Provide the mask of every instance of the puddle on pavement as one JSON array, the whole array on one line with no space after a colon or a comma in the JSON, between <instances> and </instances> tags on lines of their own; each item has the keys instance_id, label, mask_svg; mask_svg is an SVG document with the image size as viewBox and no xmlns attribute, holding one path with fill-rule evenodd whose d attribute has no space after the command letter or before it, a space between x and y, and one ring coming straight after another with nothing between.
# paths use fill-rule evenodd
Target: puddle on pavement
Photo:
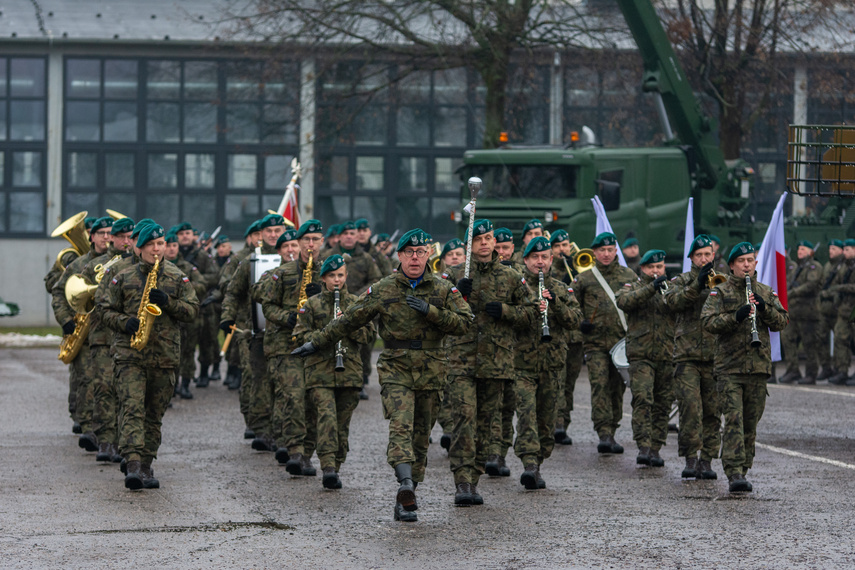
<instances>
[{"instance_id":1,"label":"puddle on pavement","mask_svg":"<svg viewBox=\"0 0 855 570\"><path fill-rule=\"evenodd\" d=\"M171 533L194 532L225 532L237 530L245 528L250 529L275 530L294 530L295 527L271 521L265 521L253 522L235 522L208 524L185 526L169 526L134 529L115 529L74 532L68 533L73 535L88 534L113 534L136 533Z\"/></svg>"}]
</instances>

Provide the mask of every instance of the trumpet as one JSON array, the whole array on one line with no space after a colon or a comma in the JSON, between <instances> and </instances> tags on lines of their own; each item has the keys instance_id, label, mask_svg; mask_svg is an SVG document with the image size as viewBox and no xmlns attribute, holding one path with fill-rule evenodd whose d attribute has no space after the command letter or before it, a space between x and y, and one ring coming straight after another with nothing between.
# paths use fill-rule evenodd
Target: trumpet
<instances>
[{"instance_id":1,"label":"trumpet","mask_svg":"<svg viewBox=\"0 0 855 570\"><path fill-rule=\"evenodd\" d=\"M727 279L726 275L721 274L711 270L708 280L707 284L709 289L712 289L724 283Z\"/></svg>"},{"instance_id":2,"label":"trumpet","mask_svg":"<svg viewBox=\"0 0 855 570\"><path fill-rule=\"evenodd\" d=\"M546 299L546 309L542 314L542 331L541 342L550 342L552 339L548 324L548 311L549 301ZM538 276L539 279L538 296L539 301L544 301L543 293L544 289L544 276L543 271L539 271Z\"/></svg>"},{"instance_id":3,"label":"trumpet","mask_svg":"<svg viewBox=\"0 0 855 570\"><path fill-rule=\"evenodd\" d=\"M340 372L346 370L343 361L343 357L346 350L342 345L342 341L340 340L336 343L335 358L335 371ZM337 285L334 291L334 320L338 319L338 315L340 311L340 292Z\"/></svg>"},{"instance_id":4,"label":"trumpet","mask_svg":"<svg viewBox=\"0 0 855 570\"><path fill-rule=\"evenodd\" d=\"M752 306L753 312L750 318L751 320L751 333L752 337L750 343L751 347L755 348L760 347L762 343L759 338L756 319L756 306ZM751 284L751 279L750 275L745 275L746 291L746 298L748 303L751 304L750 298L753 294Z\"/></svg>"}]
</instances>

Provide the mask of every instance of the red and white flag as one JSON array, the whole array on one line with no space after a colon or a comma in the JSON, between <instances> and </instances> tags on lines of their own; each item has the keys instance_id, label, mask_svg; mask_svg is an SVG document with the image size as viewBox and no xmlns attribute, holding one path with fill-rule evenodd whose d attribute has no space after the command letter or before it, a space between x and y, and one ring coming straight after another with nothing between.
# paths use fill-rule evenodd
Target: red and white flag
<instances>
[{"instance_id":1,"label":"red and white flag","mask_svg":"<svg viewBox=\"0 0 855 570\"><path fill-rule=\"evenodd\" d=\"M295 227L299 227L299 217L298 194L299 186L292 180L288 186L281 202L277 210L277 212L292 223Z\"/></svg>"},{"instance_id":2,"label":"red and white flag","mask_svg":"<svg viewBox=\"0 0 855 570\"><path fill-rule=\"evenodd\" d=\"M772 288L777 294L782 305L786 310L788 305L787 298L786 252L784 232L784 218L783 211L784 203L788 193L784 192L780 198L772 216L770 223L760 249L757 255L758 263L756 268L758 281ZM771 352L772 361L781 361L780 332L770 332Z\"/></svg>"}]
</instances>

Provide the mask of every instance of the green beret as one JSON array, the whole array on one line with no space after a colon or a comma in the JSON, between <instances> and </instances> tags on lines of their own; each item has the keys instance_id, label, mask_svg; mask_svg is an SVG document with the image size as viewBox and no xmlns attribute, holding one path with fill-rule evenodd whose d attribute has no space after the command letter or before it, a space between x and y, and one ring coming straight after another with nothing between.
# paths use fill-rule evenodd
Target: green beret
<instances>
[{"instance_id":1,"label":"green beret","mask_svg":"<svg viewBox=\"0 0 855 570\"><path fill-rule=\"evenodd\" d=\"M268 227L281 226L285 225L283 216L276 214L269 214L262 218L259 224L259 229L263 229Z\"/></svg>"},{"instance_id":2,"label":"green beret","mask_svg":"<svg viewBox=\"0 0 855 570\"><path fill-rule=\"evenodd\" d=\"M844 246L844 242L841 240L837 239L833 239L829 241L829 246L834 246L842 248Z\"/></svg>"},{"instance_id":3,"label":"green beret","mask_svg":"<svg viewBox=\"0 0 855 570\"><path fill-rule=\"evenodd\" d=\"M330 226L329 227L325 235L325 238L329 238L331 237L338 236L341 232L341 226L338 224L334 224Z\"/></svg>"},{"instance_id":4,"label":"green beret","mask_svg":"<svg viewBox=\"0 0 855 570\"><path fill-rule=\"evenodd\" d=\"M194 229L190 223L185 221L178 224L172 228L170 229L174 229L177 233L178 232L189 230L193 231Z\"/></svg>"},{"instance_id":5,"label":"green beret","mask_svg":"<svg viewBox=\"0 0 855 570\"><path fill-rule=\"evenodd\" d=\"M445 257L445 255L452 251L452 250L466 247L463 241L457 238L454 238L446 243L442 249L440 257L441 259Z\"/></svg>"},{"instance_id":6,"label":"green beret","mask_svg":"<svg viewBox=\"0 0 855 570\"><path fill-rule=\"evenodd\" d=\"M538 218L532 219L524 225L522 232L523 238L527 232L538 228L543 229L543 224Z\"/></svg>"},{"instance_id":7,"label":"green beret","mask_svg":"<svg viewBox=\"0 0 855 570\"><path fill-rule=\"evenodd\" d=\"M732 263L735 259L741 256L756 252L755 246L754 246L749 242L740 242L734 246L730 252L727 260L728 264Z\"/></svg>"},{"instance_id":8,"label":"green beret","mask_svg":"<svg viewBox=\"0 0 855 570\"><path fill-rule=\"evenodd\" d=\"M690 257L697 250L706 247L711 247L712 241L708 235L704 234L698 234L692 242L689 252L688 257Z\"/></svg>"},{"instance_id":9,"label":"green beret","mask_svg":"<svg viewBox=\"0 0 855 570\"><path fill-rule=\"evenodd\" d=\"M364 218L360 218L356 220L355 219L354 225L355 223L355 229L359 230L360 229L369 229L370 227L368 220Z\"/></svg>"},{"instance_id":10,"label":"green beret","mask_svg":"<svg viewBox=\"0 0 855 570\"><path fill-rule=\"evenodd\" d=\"M400 239L397 246L396 251L401 252L406 246L415 246L428 245L433 241L430 235L422 229L416 228L405 233Z\"/></svg>"},{"instance_id":11,"label":"green beret","mask_svg":"<svg viewBox=\"0 0 855 570\"><path fill-rule=\"evenodd\" d=\"M134 221L130 218L125 217L117 220L113 223L111 230L111 235L116 235L120 233L132 232L135 226Z\"/></svg>"},{"instance_id":12,"label":"green beret","mask_svg":"<svg viewBox=\"0 0 855 570\"><path fill-rule=\"evenodd\" d=\"M244 234L245 239L246 238L253 233L254 233L261 230L258 226L260 222L260 220L255 220L257 221L252 222L247 228Z\"/></svg>"},{"instance_id":13,"label":"green beret","mask_svg":"<svg viewBox=\"0 0 855 570\"><path fill-rule=\"evenodd\" d=\"M720 241L719 237L713 234L707 234L710 240L714 242L719 245L721 245L721 241Z\"/></svg>"},{"instance_id":14,"label":"green beret","mask_svg":"<svg viewBox=\"0 0 855 570\"><path fill-rule=\"evenodd\" d=\"M281 245L287 242L297 240L297 230L292 228L285 231L281 234L277 240L275 247L278 249L282 246Z\"/></svg>"},{"instance_id":15,"label":"green beret","mask_svg":"<svg viewBox=\"0 0 855 570\"><path fill-rule=\"evenodd\" d=\"M762 242L757 242L759 243L754 244L755 251L759 251L762 245ZM785 246L785 250L786 248L788 250L789 248Z\"/></svg>"},{"instance_id":16,"label":"green beret","mask_svg":"<svg viewBox=\"0 0 855 570\"><path fill-rule=\"evenodd\" d=\"M303 237L307 233L323 233L323 227L320 221L316 219L310 219L303 223L298 230L296 234L296 238L299 239Z\"/></svg>"},{"instance_id":17,"label":"green beret","mask_svg":"<svg viewBox=\"0 0 855 570\"><path fill-rule=\"evenodd\" d=\"M855 239L851 238L847 239L843 242L844 246L846 246L855 247Z\"/></svg>"},{"instance_id":18,"label":"green beret","mask_svg":"<svg viewBox=\"0 0 855 570\"><path fill-rule=\"evenodd\" d=\"M544 236L538 236L531 239L527 245L524 252L523 257L528 257L530 253L535 252L541 252L545 251L552 252L551 246L549 242Z\"/></svg>"},{"instance_id":19,"label":"green beret","mask_svg":"<svg viewBox=\"0 0 855 570\"><path fill-rule=\"evenodd\" d=\"M341 234L345 231L353 230L357 229L353 221L349 220L348 220L341 224L340 223L339 230Z\"/></svg>"},{"instance_id":20,"label":"green beret","mask_svg":"<svg viewBox=\"0 0 855 570\"><path fill-rule=\"evenodd\" d=\"M644 253L639 262L639 265L645 265L651 263L656 263L663 262L666 256L666 252L662 250L652 249Z\"/></svg>"},{"instance_id":21,"label":"green beret","mask_svg":"<svg viewBox=\"0 0 855 570\"><path fill-rule=\"evenodd\" d=\"M229 243L230 239L228 235L221 235L216 238L215 243L215 247L217 247L225 243Z\"/></svg>"},{"instance_id":22,"label":"green beret","mask_svg":"<svg viewBox=\"0 0 855 570\"><path fill-rule=\"evenodd\" d=\"M800 240L797 245L806 247L812 250L816 248L815 247L814 244L807 240Z\"/></svg>"},{"instance_id":23,"label":"green beret","mask_svg":"<svg viewBox=\"0 0 855 570\"><path fill-rule=\"evenodd\" d=\"M507 228L498 228L494 230L494 236L497 243L513 242L513 235L511 231Z\"/></svg>"},{"instance_id":24,"label":"green beret","mask_svg":"<svg viewBox=\"0 0 855 570\"><path fill-rule=\"evenodd\" d=\"M616 237L613 233L607 232L603 232L596 236L592 243L591 242L590 248L596 248L604 246L617 246L617 241Z\"/></svg>"},{"instance_id":25,"label":"green beret","mask_svg":"<svg viewBox=\"0 0 855 570\"><path fill-rule=\"evenodd\" d=\"M639 245L639 243L638 239L634 237L630 237L625 240L621 246L621 249L625 249L634 245Z\"/></svg>"},{"instance_id":26,"label":"green beret","mask_svg":"<svg viewBox=\"0 0 855 570\"><path fill-rule=\"evenodd\" d=\"M177 234L174 232L170 231L166 233L164 237L167 244L172 243L176 243L177 241Z\"/></svg>"},{"instance_id":27,"label":"green beret","mask_svg":"<svg viewBox=\"0 0 855 570\"><path fill-rule=\"evenodd\" d=\"M164 230L159 224L148 224L140 231L136 247L141 248L149 242L157 238L164 237Z\"/></svg>"},{"instance_id":28,"label":"green beret","mask_svg":"<svg viewBox=\"0 0 855 570\"><path fill-rule=\"evenodd\" d=\"M137 237L142 230L145 226L155 224L154 220L150 218L145 218L137 222L132 233L131 237Z\"/></svg>"},{"instance_id":29,"label":"green beret","mask_svg":"<svg viewBox=\"0 0 855 570\"><path fill-rule=\"evenodd\" d=\"M485 234L493 231L493 227L491 222L487 219L480 219L474 221L473 228L473 237ZM468 240L468 227L464 236L464 241Z\"/></svg>"},{"instance_id":30,"label":"green beret","mask_svg":"<svg viewBox=\"0 0 855 570\"><path fill-rule=\"evenodd\" d=\"M98 218L92 225L90 229L90 233L94 233L99 230L113 227L112 226L114 221L112 217L106 216L107 217Z\"/></svg>"},{"instance_id":31,"label":"green beret","mask_svg":"<svg viewBox=\"0 0 855 570\"><path fill-rule=\"evenodd\" d=\"M93 216L88 216L84 218L84 225L86 230L90 229L92 225L98 218Z\"/></svg>"},{"instance_id":32,"label":"green beret","mask_svg":"<svg viewBox=\"0 0 855 570\"><path fill-rule=\"evenodd\" d=\"M377 235L377 242L388 242L391 236L387 233L380 233L378 234Z\"/></svg>"},{"instance_id":33,"label":"green beret","mask_svg":"<svg viewBox=\"0 0 855 570\"><path fill-rule=\"evenodd\" d=\"M554 232L551 236L549 241L550 245L553 245L565 241L569 241L569 235L564 229L559 229Z\"/></svg>"},{"instance_id":34,"label":"green beret","mask_svg":"<svg viewBox=\"0 0 855 570\"><path fill-rule=\"evenodd\" d=\"M200 236L200 230L196 228L194 228L192 229L194 236Z\"/></svg>"},{"instance_id":35,"label":"green beret","mask_svg":"<svg viewBox=\"0 0 855 570\"><path fill-rule=\"evenodd\" d=\"M344 266L345 264L345 259L340 255L336 254L329 257L324 261L320 270L320 277L331 271L334 271Z\"/></svg>"}]
</instances>

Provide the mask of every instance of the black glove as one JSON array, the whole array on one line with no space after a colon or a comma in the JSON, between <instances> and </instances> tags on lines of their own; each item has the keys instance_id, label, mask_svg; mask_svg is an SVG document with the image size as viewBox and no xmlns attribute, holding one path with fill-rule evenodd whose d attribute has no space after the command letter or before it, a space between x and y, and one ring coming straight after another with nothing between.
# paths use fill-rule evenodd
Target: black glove
<instances>
[{"instance_id":1,"label":"black glove","mask_svg":"<svg viewBox=\"0 0 855 570\"><path fill-rule=\"evenodd\" d=\"M406 301L408 306L424 315L427 315L429 310L429 304L425 301L416 297L412 296L407 296Z\"/></svg>"},{"instance_id":2,"label":"black glove","mask_svg":"<svg viewBox=\"0 0 855 570\"><path fill-rule=\"evenodd\" d=\"M501 302L490 302L485 305L485 312L490 316L497 319L501 318L503 310Z\"/></svg>"},{"instance_id":3,"label":"black glove","mask_svg":"<svg viewBox=\"0 0 855 570\"><path fill-rule=\"evenodd\" d=\"M214 295L210 295L204 299L200 304L200 308L203 308L211 304L215 301Z\"/></svg>"},{"instance_id":4,"label":"black glove","mask_svg":"<svg viewBox=\"0 0 855 570\"><path fill-rule=\"evenodd\" d=\"M582 321L580 325L580 331L584 334L589 334L594 331L594 326L588 319Z\"/></svg>"},{"instance_id":5,"label":"black glove","mask_svg":"<svg viewBox=\"0 0 855 570\"><path fill-rule=\"evenodd\" d=\"M306 286L306 293L307 297L311 297L318 294L322 291L320 284L315 283L311 283Z\"/></svg>"},{"instance_id":6,"label":"black glove","mask_svg":"<svg viewBox=\"0 0 855 570\"><path fill-rule=\"evenodd\" d=\"M149 298L150 302L163 308L168 304L168 300L169 298L167 294L161 290L156 288L151 290L149 294Z\"/></svg>"},{"instance_id":7,"label":"black glove","mask_svg":"<svg viewBox=\"0 0 855 570\"><path fill-rule=\"evenodd\" d=\"M756 306L758 312L764 312L766 308L766 302L756 293L754 293L754 298Z\"/></svg>"},{"instance_id":8,"label":"black glove","mask_svg":"<svg viewBox=\"0 0 855 570\"><path fill-rule=\"evenodd\" d=\"M287 322L287 323L290 328L294 328L296 326L297 322L298 314L295 312L291 312L288 317Z\"/></svg>"},{"instance_id":9,"label":"black glove","mask_svg":"<svg viewBox=\"0 0 855 570\"><path fill-rule=\"evenodd\" d=\"M468 278L461 278L457 283L457 288L460 292L462 296L467 297L471 294L472 290L472 280Z\"/></svg>"},{"instance_id":10,"label":"black glove","mask_svg":"<svg viewBox=\"0 0 855 570\"><path fill-rule=\"evenodd\" d=\"M665 287L665 282L668 278L664 275L657 277L653 282L654 287L659 291L662 291Z\"/></svg>"},{"instance_id":11,"label":"black glove","mask_svg":"<svg viewBox=\"0 0 855 570\"><path fill-rule=\"evenodd\" d=\"M291 355L296 356L304 357L316 353L317 349L312 342L307 342L291 352Z\"/></svg>"},{"instance_id":12,"label":"black glove","mask_svg":"<svg viewBox=\"0 0 855 570\"><path fill-rule=\"evenodd\" d=\"M708 284L708 280L713 270L712 262L709 263L701 268L697 279L701 289L706 289Z\"/></svg>"},{"instance_id":13,"label":"black glove","mask_svg":"<svg viewBox=\"0 0 855 570\"><path fill-rule=\"evenodd\" d=\"M737 322L741 322L745 320L749 315L752 307L748 304L742 306L736 311L735 315Z\"/></svg>"},{"instance_id":14,"label":"black glove","mask_svg":"<svg viewBox=\"0 0 855 570\"><path fill-rule=\"evenodd\" d=\"M226 320L228 321L224 321L219 324L219 328L227 333L227 334L231 332L231 327L235 325L235 321L233 320Z\"/></svg>"},{"instance_id":15,"label":"black glove","mask_svg":"<svg viewBox=\"0 0 855 570\"><path fill-rule=\"evenodd\" d=\"M555 291L551 289L547 289L547 290L549 293L551 298L550 301L555 302L557 301L557 296Z\"/></svg>"},{"instance_id":16,"label":"black glove","mask_svg":"<svg viewBox=\"0 0 855 570\"><path fill-rule=\"evenodd\" d=\"M62 325L62 330L64 335L69 335L73 333L76 327L74 320L71 320Z\"/></svg>"},{"instance_id":17,"label":"black glove","mask_svg":"<svg viewBox=\"0 0 855 570\"><path fill-rule=\"evenodd\" d=\"M139 319L135 317L131 317L127 322L126 320L125 329L129 334L134 334L139 331L140 323Z\"/></svg>"}]
</instances>

